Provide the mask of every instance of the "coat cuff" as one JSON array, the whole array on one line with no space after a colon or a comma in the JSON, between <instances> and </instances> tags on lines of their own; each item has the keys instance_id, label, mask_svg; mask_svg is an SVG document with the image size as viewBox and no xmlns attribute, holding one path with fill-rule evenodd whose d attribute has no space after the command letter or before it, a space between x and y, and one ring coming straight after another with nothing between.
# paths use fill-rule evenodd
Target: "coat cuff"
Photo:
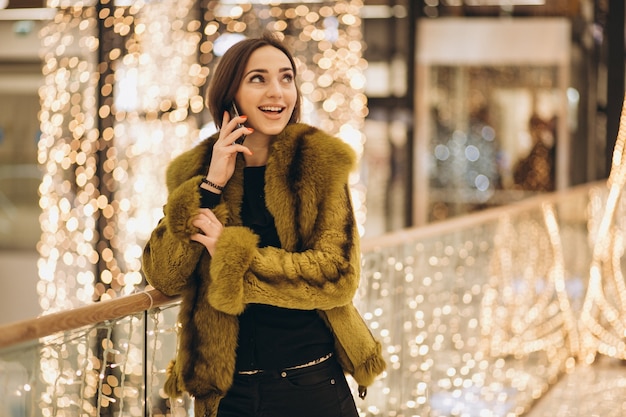
<instances>
[{"instance_id":1,"label":"coat cuff","mask_svg":"<svg viewBox=\"0 0 626 417\"><path fill-rule=\"evenodd\" d=\"M209 304L217 310L233 315L238 315L242 313L245 307L244 296L244 276L257 252L259 237L249 229L245 227L225 227L218 240L215 252L211 262L210 270L211 282L208 293Z\"/></svg>"},{"instance_id":2,"label":"coat cuff","mask_svg":"<svg viewBox=\"0 0 626 417\"><path fill-rule=\"evenodd\" d=\"M382 347L380 342L376 341L376 348L375 353L370 356L362 364L355 364L355 370L353 376L360 386L366 387L372 384L377 376L383 372L386 368L386 364L382 356Z\"/></svg>"},{"instance_id":3,"label":"coat cuff","mask_svg":"<svg viewBox=\"0 0 626 417\"><path fill-rule=\"evenodd\" d=\"M201 177L199 176L186 181L176 188L170 195L164 210L165 217L168 224L168 228L177 239L184 241L189 241L191 235L199 231L192 223L194 217L199 211L199 206L200 196L198 186Z\"/></svg>"}]
</instances>

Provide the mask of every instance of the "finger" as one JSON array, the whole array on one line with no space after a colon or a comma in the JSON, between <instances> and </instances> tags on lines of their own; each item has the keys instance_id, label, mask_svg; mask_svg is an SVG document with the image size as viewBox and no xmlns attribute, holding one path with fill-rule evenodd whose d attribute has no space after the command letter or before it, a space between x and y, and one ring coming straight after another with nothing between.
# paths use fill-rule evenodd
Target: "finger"
<instances>
[{"instance_id":1,"label":"finger","mask_svg":"<svg viewBox=\"0 0 626 417\"><path fill-rule=\"evenodd\" d=\"M231 128L230 123L220 132L220 136L216 144L217 145L218 143L226 149L235 150L229 145L237 145L242 146L241 144L236 142L240 137L252 134L254 131L254 129L249 127L236 125L232 126L233 131ZM243 151L248 148L234 148L238 151Z\"/></svg>"},{"instance_id":2,"label":"finger","mask_svg":"<svg viewBox=\"0 0 626 417\"><path fill-rule=\"evenodd\" d=\"M204 235L200 234L195 234L190 237L192 241L195 241L201 244L210 252L211 252L213 245L210 238Z\"/></svg>"},{"instance_id":3,"label":"finger","mask_svg":"<svg viewBox=\"0 0 626 417\"><path fill-rule=\"evenodd\" d=\"M194 234L190 236L190 239L199 243L208 248L215 239L212 238L202 234L198 233L199 234Z\"/></svg>"},{"instance_id":4,"label":"finger","mask_svg":"<svg viewBox=\"0 0 626 417\"><path fill-rule=\"evenodd\" d=\"M236 130L239 125L241 128L247 119L247 116L240 116L231 118L228 112L224 112L223 116L222 123L220 130L220 140L224 139L230 135Z\"/></svg>"},{"instance_id":5,"label":"finger","mask_svg":"<svg viewBox=\"0 0 626 417\"><path fill-rule=\"evenodd\" d=\"M193 233L190 237L191 240L194 241L201 243L203 243L204 240L206 240L206 236L202 234L198 233L194 234Z\"/></svg>"},{"instance_id":6,"label":"finger","mask_svg":"<svg viewBox=\"0 0 626 417\"><path fill-rule=\"evenodd\" d=\"M253 133L254 129L244 126L244 124L248 119L246 115L231 117L228 112L224 112L222 123L220 130L220 134L219 141L226 141L226 139L232 139L233 135L237 137L229 142L230 143L244 135L248 135Z\"/></svg>"},{"instance_id":7,"label":"finger","mask_svg":"<svg viewBox=\"0 0 626 417\"><path fill-rule=\"evenodd\" d=\"M233 129L235 129L235 127L242 127L247 120L249 118L245 115L243 115L235 116L231 118L229 114L229 120L226 124Z\"/></svg>"},{"instance_id":8,"label":"finger","mask_svg":"<svg viewBox=\"0 0 626 417\"><path fill-rule=\"evenodd\" d=\"M235 128L237 123L231 123L232 121L229 113L225 111L223 114L222 124L219 130L219 135L217 143L224 142L230 135Z\"/></svg>"},{"instance_id":9,"label":"finger","mask_svg":"<svg viewBox=\"0 0 626 417\"><path fill-rule=\"evenodd\" d=\"M236 143L232 143L229 147L230 148L234 151L237 152L241 152L251 156L253 155L253 153L249 148L244 145Z\"/></svg>"},{"instance_id":10,"label":"finger","mask_svg":"<svg viewBox=\"0 0 626 417\"><path fill-rule=\"evenodd\" d=\"M205 208L201 208L196 218L204 219L212 221L219 222L219 221L216 216L212 211L211 209Z\"/></svg>"},{"instance_id":11,"label":"finger","mask_svg":"<svg viewBox=\"0 0 626 417\"><path fill-rule=\"evenodd\" d=\"M203 245L207 250L212 257L215 247L216 243L216 239L200 234L194 234L190 237L192 241L195 241Z\"/></svg>"},{"instance_id":12,"label":"finger","mask_svg":"<svg viewBox=\"0 0 626 417\"><path fill-rule=\"evenodd\" d=\"M226 111L224 111L223 116L222 123L222 127L227 126L231 119L230 114Z\"/></svg>"},{"instance_id":13,"label":"finger","mask_svg":"<svg viewBox=\"0 0 626 417\"><path fill-rule=\"evenodd\" d=\"M203 234L206 235L210 233L211 229L212 221L206 218L197 218L192 221L193 225L202 231Z\"/></svg>"},{"instance_id":14,"label":"finger","mask_svg":"<svg viewBox=\"0 0 626 417\"><path fill-rule=\"evenodd\" d=\"M205 208L201 208L203 209L200 209L199 215L203 216L203 218L210 221L212 225L217 226L223 226L219 219L217 217L213 212L212 210Z\"/></svg>"}]
</instances>

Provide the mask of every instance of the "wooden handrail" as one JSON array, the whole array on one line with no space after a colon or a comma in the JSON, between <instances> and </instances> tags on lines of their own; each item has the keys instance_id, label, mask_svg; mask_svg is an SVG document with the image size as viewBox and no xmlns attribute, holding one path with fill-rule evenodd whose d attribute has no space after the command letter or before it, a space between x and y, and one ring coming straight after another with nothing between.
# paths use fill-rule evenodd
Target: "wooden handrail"
<instances>
[{"instance_id":1,"label":"wooden handrail","mask_svg":"<svg viewBox=\"0 0 626 417\"><path fill-rule=\"evenodd\" d=\"M69 310L50 314L31 319L0 326L0 349L34 340L60 332L68 331L90 325L131 315L137 314L143 311L173 303L180 297L168 297L156 289L150 290L110 300L103 301Z\"/></svg>"},{"instance_id":2,"label":"wooden handrail","mask_svg":"<svg viewBox=\"0 0 626 417\"><path fill-rule=\"evenodd\" d=\"M135 314L156 307L160 307L178 301L180 297L168 297L156 289L146 291L65 311L59 312L9 324L0 326L0 349L48 336L60 332L68 331L82 327ZM547 193L525 199L519 202L504 206L497 207L435 223L369 238L362 239L361 250L367 252L388 246L447 233L498 218L504 215L510 215L547 203L551 203L583 193L589 192L592 188L604 185L605 181L585 184L567 190L551 193Z\"/></svg>"}]
</instances>

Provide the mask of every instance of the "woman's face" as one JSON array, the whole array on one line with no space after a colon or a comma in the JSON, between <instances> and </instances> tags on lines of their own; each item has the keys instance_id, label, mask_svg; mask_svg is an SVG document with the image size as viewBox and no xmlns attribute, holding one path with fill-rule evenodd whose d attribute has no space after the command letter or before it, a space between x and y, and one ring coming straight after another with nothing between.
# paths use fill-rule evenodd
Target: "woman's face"
<instances>
[{"instance_id":1,"label":"woman's face","mask_svg":"<svg viewBox=\"0 0 626 417\"><path fill-rule=\"evenodd\" d=\"M246 66L241 84L235 96L236 102L239 108L239 114L247 116L246 126L254 129L254 133L250 137L257 135L271 136L280 133L289 122L297 100L297 91L295 83L294 71L288 58L283 52L272 46L263 46L254 51L251 55Z\"/></svg>"}]
</instances>

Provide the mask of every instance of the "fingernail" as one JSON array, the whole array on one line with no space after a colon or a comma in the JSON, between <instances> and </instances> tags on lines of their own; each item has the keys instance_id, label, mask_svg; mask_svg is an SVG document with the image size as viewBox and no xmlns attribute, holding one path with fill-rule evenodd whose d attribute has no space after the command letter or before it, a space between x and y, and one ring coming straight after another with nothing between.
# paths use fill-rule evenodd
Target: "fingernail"
<instances>
[{"instance_id":1,"label":"fingernail","mask_svg":"<svg viewBox=\"0 0 626 417\"><path fill-rule=\"evenodd\" d=\"M252 133L254 132L254 129L250 127L247 128L251 134Z\"/></svg>"},{"instance_id":2,"label":"fingernail","mask_svg":"<svg viewBox=\"0 0 626 417\"><path fill-rule=\"evenodd\" d=\"M240 117L247 120L248 117L245 115L243 115L241 116Z\"/></svg>"}]
</instances>

